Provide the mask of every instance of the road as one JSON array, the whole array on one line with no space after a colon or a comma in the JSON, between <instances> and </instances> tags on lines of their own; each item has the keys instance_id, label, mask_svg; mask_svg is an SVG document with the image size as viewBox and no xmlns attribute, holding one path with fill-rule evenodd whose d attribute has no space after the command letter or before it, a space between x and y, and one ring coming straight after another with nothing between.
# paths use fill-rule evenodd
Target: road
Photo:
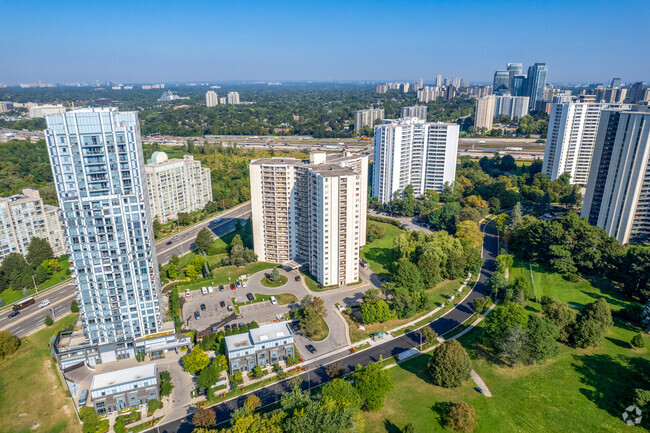
<instances>
[{"instance_id":1,"label":"road","mask_svg":"<svg viewBox=\"0 0 650 433\"><path fill-rule=\"evenodd\" d=\"M0 329L8 331L19 337L26 336L44 327L44 320L47 315L52 315L52 307L55 317L59 318L70 313L70 304L76 297L76 287L72 282L60 287L51 289L36 298L36 304L24 308L17 317L11 319L7 317L10 310L5 310L0 318ZM250 216L250 201L238 206L180 232L178 240L172 240L172 245L165 245L172 239L162 239L155 244L159 263L165 264L170 261L173 254L185 253L194 248L194 240L201 229L209 226L215 237L223 236L233 231L237 220L247 220ZM48 307L40 309L38 305L42 299L49 299L51 303ZM218 218L222 219L217 223L212 222Z\"/></svg>"},{"instance_id":2,"label":"road","mask_svg":"<svg viewBox=\"0 0 650 433\"><path fill-rule=\"evenodd\" d=\"M336 354L322 360L310 370L299 376L303 381L303 389L311 388L327 382L329 378L326 373L326 365L337 362L346 374L352 372L358 364L365 364L378 361L380 357L387 358L419 345L420 335L418 331L414 331L384 343L345 357L341 358L341 354ZM488 224L482 226L485 234L483 248L483 254L484 264L477 283L467 297L451 311L433 322L432 327L439 335L443 335L471 317L473 313L472 303L477 297L486 296L489 292L486 282L496 268L495 260L498 253L498 241L497 232L493 224ZM218 423L227 421L234 410L242 406L248 395L253 394L258 396L263 406L270 405L280 400L282 394L291 388L288 380L267 387L214 406ZM191 423L191 416L160 425L155 429L156 433L190 433L194 428Z\"/></svg>"}]
</instances>

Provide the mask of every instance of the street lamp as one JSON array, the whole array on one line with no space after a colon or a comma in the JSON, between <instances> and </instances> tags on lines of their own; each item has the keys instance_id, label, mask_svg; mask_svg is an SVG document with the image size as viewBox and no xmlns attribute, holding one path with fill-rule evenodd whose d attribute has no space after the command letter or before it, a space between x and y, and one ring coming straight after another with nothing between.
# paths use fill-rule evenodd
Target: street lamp
<instances>
[{"instance_id":1,"label":"street lamp","mask_svg":"<svg viewBox=\"0 0 650 433\"><path fill-rule=\"evenodd\" d=\"M38 293L38 288L35 282L34 274L33 276L32 274L32 278L36 292L37 295Z\"/></svg>"},{"instance_id":2,"label":"street lamp","mask_svg":"<svg viewBox=\"0 0 650 433\"><path fill-rule=\"evenodd\" d=\"M52 319L55 319L55 311L53 307L50 307L50 311L52 312Z\"/></svg>"}]
</instances>

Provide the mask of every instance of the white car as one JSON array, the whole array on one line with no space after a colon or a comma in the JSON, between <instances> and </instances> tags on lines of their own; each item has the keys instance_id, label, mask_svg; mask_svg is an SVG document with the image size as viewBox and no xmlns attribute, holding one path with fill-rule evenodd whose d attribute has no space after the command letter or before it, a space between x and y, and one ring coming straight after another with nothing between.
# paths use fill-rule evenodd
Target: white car
<instances>
[{"instance_id":1,"label":"white car","mask_svg":"<svg viewBox=\"0 0 650 433\"><path fill-rule=\"evenodd\" d=\"M185 295L187 298L191 297L190 291L191 290L187 289L186 288Z\"/></svg>"},{"instance_id":2,"label":"white car","mask_svg":"<svg viewBox=\"0 0 650 433\"><path fill-rule=\"evenodd\" d=\"M276 305L277 303L277 301L275 297L273 296L272 295L269 299L272 305Z\"/></svg>"},{"instance_id":3,"label":"white car","mask_svg":"<svg viewBox=\"0 0 650 433\"><path fill-rule=\"evenodd\" d=\"M204 295L208 293L207 287L202 287L201 290L202 294Z\"/></svg>"},{"instance_id":4,"label":"white car","mask_svg":"<svg viewBox=\"0 0 650 433\"><path fill-rule=\"evenodd\" d=\"M49 299L47 299L43 300L39 305L39 308L41 308L45 307L50 304L50 303Z\"/></svg>"},{"instance_id":5,"label":"white car","mask_svg":"<svg viewBox=\"0 0 650 433\"><path fill-rule=\"evenodd\" d=\"M246 281L242 281L242 287L247 287L247 285Z\"/></svg>"},{"instance_id":6,"label":"white car","mask_svg":"<svg viewBox=\"0 0 650 433\"><path fill-rule=\"evenodd\" d=\"M208 286L208 293L213 293L213 288L212 286Z\"/></svg>"}]
</instances>

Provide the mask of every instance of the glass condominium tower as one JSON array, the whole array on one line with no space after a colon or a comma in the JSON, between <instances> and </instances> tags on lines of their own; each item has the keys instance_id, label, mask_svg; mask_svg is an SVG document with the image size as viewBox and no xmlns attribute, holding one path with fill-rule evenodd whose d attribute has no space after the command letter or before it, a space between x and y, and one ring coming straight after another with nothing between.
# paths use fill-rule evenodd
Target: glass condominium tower
<instances>
[{"instance_id":1,"label":"glass condominium tower","mask_svg":"<svg viewBox=\"0 0 650 433\"><path fill-rule=\"evenodd\" d=\"M160 300L161 294L153 231L147 194L138 116L136 112L120 112L115 108L88 108L47 116L46 139L60 206L63 211L70 254L84 334L91 344L111 343L141 337L158 332L161 326Z\"/></svg>"}]
</instances>

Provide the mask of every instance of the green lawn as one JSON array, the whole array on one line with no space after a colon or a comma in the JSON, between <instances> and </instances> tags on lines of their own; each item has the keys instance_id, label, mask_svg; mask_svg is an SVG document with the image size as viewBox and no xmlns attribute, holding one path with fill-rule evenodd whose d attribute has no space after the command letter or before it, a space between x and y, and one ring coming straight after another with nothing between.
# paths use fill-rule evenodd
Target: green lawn
<instances>
[{"instance_id":1,"label":"green lawn","mask_svg":"<svg viewBox=\"0 0 650 433\"><path fill-rule=\"evenodd\" d=\"M313 336L310 339L313 341L321 341L328 337L329 331L329 329L323 317L319 315L318 320L317 329Z\"/></svg>"},{"instance_id":2,"label":"green lawn","mask_svg":"<svg viewBox=\"0 0 650 433\"><path fill-rule=\"evenodd\" d=\"M461 337L460 341L470 354L473 368L483 379L492 393L493 398L487 398L473 390L475 384L470 380L458 389L446 389L429 384L424 370L430 355L423 355L392 368L391 373L395 386L388 396L381 412L366 415L366 433L383 432L397 432L409 422L414 423L416 432L432 432L447 431L440 424L439 403L464 401L476 409L478 417L478 432L610 432L629 431L620 416L625 407L632 403L631 390L637 387L650 387L650 359L647 349L633 350L627 343L639 329L615 319L615 324L597 348L579 349L562 346L559 357L542 365L511 367L498 365L490 361L490 354L482 349L478 342L481 326ZM577 309L603 295L615 311L627 303L602 281L573 283L565 282L562 277L546 274L539 268L539 278L534 274L536 284L545 294L571 303ZM540 311L539 303L529 302L529 310ZM524 268L514 268L513 274L523 273ZM646 346L650 345L650 338L646 337ZM641 427L634 431L647 431Z\"/></svg>"},{"instance_id":3,"label":"green lawn","mask_svg":"<svg viewBox=\"0 0 650 433\"><path fill-rule=\"evenodd\" d=\"M71 277L65 274L70 267L70 264L68 260L68 255L58 258L61 269L50 276L49 279L38 285L39 292L43 290L67 280ZM5 303L7 305L17 301L25 297L22 290L17 290L7 289L0 292L0 297ZM33 295L37 292L31 283L29 287L28 286L29 296Z\"/></svg>"},{"instance_id":4,"label":"green lawn","mask_svg":"<svg viewBox=\"0 0 650 433\"><path fill-rule=\"evenodd\" d=\"M392 252L393 239L405 231L391 224L372 221L373 224L381 225L385 231L385 237L366 244L361 252L361 257L369 263L371 270L381 278L390 276L388 269L393 261Z\"/></svg>"},{"instance_id":5,"label":"green lawn","mask_svg":"<svg viewBox=\"0 0 650 433\"><path fill-rule=\"evenodd\" d=\"M284 285L288 282L288 278L284 275L280 275L278 280L276 281L271 281L266 275L265 277L261 279L261 284L266 287L275 288L280 287Z\"/></svg>"},{"instance_id":6,"label":"green lawn","mask_svg":"<svg viewBox=\"0 0 650 433\"><path fill-rule=\"evenodd\" d=\"M277 264L262 262L257 262L239 267L235 266L226 266L221 268L213 269L213 278L199 280L195 282L183 282L178 285L179 291L187 289L194 290L199 290L205 286L211 286L228 285L235 282L241 275L248 274L253 274L263 270L270 269L278 265Z\"/></svg>"},{"instance_id":7,"label":"green lawn","mask_svg":"<svg viewBox=\"0 0 650 433\"><path fill-rule=\"evenodd\" d=\"M78 422L67 389L61 381L49 352L48 344L50 340L58 331L72 326L78 315L72 314L58 321L51 327L42 330L23 340L20 348L14 355L0 363L0 426L0 430L6 432L45 432L54 433L81 432L81 427Z\"/></svg>"}]
</instances>

